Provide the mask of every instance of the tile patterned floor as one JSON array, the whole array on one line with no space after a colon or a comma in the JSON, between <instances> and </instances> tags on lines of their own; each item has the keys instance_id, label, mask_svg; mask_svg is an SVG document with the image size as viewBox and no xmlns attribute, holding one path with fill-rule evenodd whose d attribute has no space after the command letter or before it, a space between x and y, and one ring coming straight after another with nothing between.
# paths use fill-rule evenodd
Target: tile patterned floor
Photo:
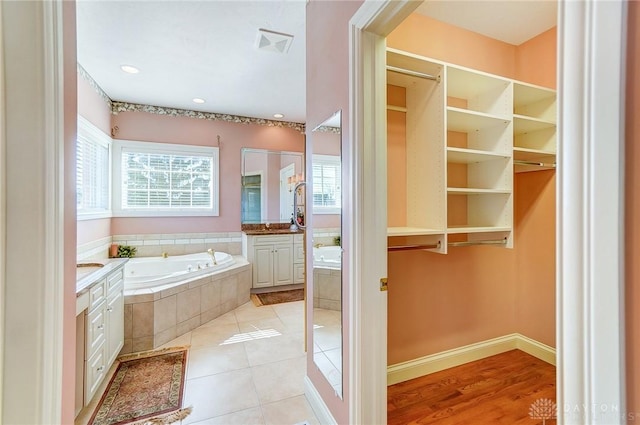
<instances>
[{"instance_id":1,"label":"tile patterned floor","mask_svg":"<svg viewBox=\"0 0 640 425\"><path fill-rule=\"evenodd\" d=\"M306 355L304 351L304 338L303 301L257 307L250 302L166 344L165 346L191 345L187 367L183 406L194 406L191 415L182 421L182 425L294 425L305 421L312 425L319 424L304 394L304 379L306 367Z\"/></svg>"}]
</instances>

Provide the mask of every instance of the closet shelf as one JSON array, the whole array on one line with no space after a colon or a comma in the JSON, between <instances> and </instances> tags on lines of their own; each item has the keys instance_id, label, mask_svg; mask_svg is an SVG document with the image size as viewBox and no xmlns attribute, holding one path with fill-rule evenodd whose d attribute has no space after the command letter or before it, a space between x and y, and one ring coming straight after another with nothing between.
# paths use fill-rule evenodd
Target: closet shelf
<instances>
[{"instance_id":1,"label":"closet shelf","mask_svg":"<svg viewBox=\"0 0 640 425\"><path fill-rule=\"evenodd\" d=\"M491 189L469 188L465 188L447 187L447 193L451 195L473 195L496 194L512 194L511 190L499 189Z\"/></svg>"},{"instance_id":2,"label":"closet shelf","mask_svg":"<svg viewBox=\"0 0 640 425\"><path fill-rule=\"evenodd\" d=\"M508 125L512 121L507 118L455 107L447 106L447 129L449 130L463 132L467 133L488 128Z\"/></svg>"},{"instance_id":3,"label":"closet shelf","mask_svg":"<svg viewBox=\"0 0 640 425\"><path fill-rule=\"evenodd\" d=\"M508 226L475 226L467 225L465 226L451 226L447 228L447 233L450 234L480 233L501 232L511 232L512 228Z\"/></svg>"},{"instance_id":4,"label":"closet shelf","mask_svg":"<svg viewBox=\"0 0 640 425\"><path fill-rule=\"evenodd\" d=\"M387 237L402 236L429 235L441 235L445 233L443 229L438 230L438 229L421 228L415 227L389 227L387 230Z\"/></svg>"},{"instance_id":5,"label":"closet shelf","mask_svg":"<svg viewBox=\"0 0 640 425\"><path fill-rule=\"evenodd\" d=\"M447 161L450 163L471 164L499 159L508 159L511 155L480 150L463 148L447 147Z\"/></svg>"},{"instance_id":6,"label":"closet shelf","mask_svg":"<svg viewBox=\"0 0 640 425\"><path fill-rule=\"evenodd\" d=\"M517 135L524 134L532 132L556 127L556 124L554 122L542 119L527 116L518 114L514 114L514 134Z\"/></svg>"},{"instance_id":7,"label":"closet shelf","mask_svg":"<svg viewBox=\"0 0 640 425\"><path fill-rule=\"evenodd\" d=\"M552 89L518 81L514 81L514 108L519 108L528 105L537 103L544 100L555 100L556 96L556 92Z\"/></svg>"},{"instance_id":8,"label":"closet shelf","mask_svg":"<svg viewBox=\"0 0 640 425\"><path fill-rule=\"evenodd\" d=\"M447 96L465 99L472 99L481 97L489 93L495 93L501 90L506 90L510 83L509 81L483 72L466 68L451 65L447 67Z\"/></svg>"}]
</instances>

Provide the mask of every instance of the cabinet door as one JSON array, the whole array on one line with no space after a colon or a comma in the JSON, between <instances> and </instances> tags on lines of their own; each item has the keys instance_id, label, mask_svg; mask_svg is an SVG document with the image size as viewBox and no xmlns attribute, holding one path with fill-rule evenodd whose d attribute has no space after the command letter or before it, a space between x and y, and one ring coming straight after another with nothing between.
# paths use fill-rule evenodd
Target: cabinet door
<instances>
[{"instance_id":1,"label":"cabinet door","mask_svg":"<svg viewBox=\"0 0 640 425\"><path fill-rule=\"evenodd\" d=\"M254 246L253 269L253 287L256 288L272 286L274 285L273 276L273 255L274 245L265 245L263 246Z\"/></svg>"},{"instance_id":2,"label":"cabinet door","mask_svg":"<svg viewBox=\"0 0 640 425\"><path fill-rule=\"evenodd\" d=\"M291 244L284 245L275 245L274 250L274 285L285 285L293 283L293 249Z\"/></svg>"},{"instance_id":3,"label":"cabinet door","mask_svg":"<svg viewBox=\"0 0 640 425\"><path fill-rule=\"evenodd\" d=\"M97 352L103 349L106 337L105 332L105 314L104 301L99 306L86 315L86 328L87 332L85 344L86 344L86 348L85 359L88 359L93 356Z\"/></svg>"},{"instance_id":4,"label":"cabinet door","mask_svg":"<svg viewBox=\"0 0 640 425\"><path fill-rule=\"evenodd\" d=\"M119 288L113 293L109 297L106 308L106 334L107 349L106 354L107 364L112 364L122 348L124 340L124 307L123 284L121 283Z\"/></svg>"}]
</instances>

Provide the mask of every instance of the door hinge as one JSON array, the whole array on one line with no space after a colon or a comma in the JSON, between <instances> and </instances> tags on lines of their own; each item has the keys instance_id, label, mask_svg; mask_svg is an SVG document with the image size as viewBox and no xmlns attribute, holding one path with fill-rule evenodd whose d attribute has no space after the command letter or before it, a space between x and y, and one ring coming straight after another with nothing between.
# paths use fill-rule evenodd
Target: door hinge
<instances>
[{"instance_id":1,"label":"door hinge","mask_svg":"<svg viewBox=\"0 0 640 425\"><path fill-rule=\"evenodd\" d=\"M388 280L385 276L384 278L380 278L380 291L387 291L388 287Z\"/></svg>"}]
</instances>

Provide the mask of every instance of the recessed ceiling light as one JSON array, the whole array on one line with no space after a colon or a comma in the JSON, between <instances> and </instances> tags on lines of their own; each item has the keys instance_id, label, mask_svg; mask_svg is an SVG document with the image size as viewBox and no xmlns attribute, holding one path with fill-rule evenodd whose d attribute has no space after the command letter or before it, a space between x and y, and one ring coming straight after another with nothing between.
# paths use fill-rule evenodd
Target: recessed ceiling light
<instances>
[{"instance_id":1,"label":"recessed ceiling light","mask_svg":"<svg viewBox=\"0 0 640 425\"><path fill-rule=\"evenodd\" d=\"M205 100L201 98L193 98L192 100L194 103L201 104L205 103Z\"/></svg>"},{"instance_id":2,"label":"recessed ceiling light","mask_svg":"<svg viewBox=\"0 0 640 425\"><path fill-rule=\"evenodd\" d=\"M279 119L284 118L284 114L278 113L277 113L273 115L273 117Z\"/></svg>"},{"instance_id":3,"label":"recessed ceiling light","mask_svg":"<svg viewBox=\"0 0 640 425\"><path fill-rule=\"evenodd\" d=\"M133 66L129 65L122 65L121 68L121 70L127 73L131 74L135 74L139 73L139 69Z\"/></svg>"}]
</instances>

